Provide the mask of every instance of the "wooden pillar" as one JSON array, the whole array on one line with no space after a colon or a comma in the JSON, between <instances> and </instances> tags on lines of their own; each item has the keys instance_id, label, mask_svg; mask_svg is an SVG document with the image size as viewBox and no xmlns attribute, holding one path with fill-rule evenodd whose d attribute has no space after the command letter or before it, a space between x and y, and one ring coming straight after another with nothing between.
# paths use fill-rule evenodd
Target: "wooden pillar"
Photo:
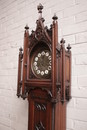
<instances>
[{"instance_id":1,"label":"wooden pillar","mask_svg":"<svg viewBox=\"0 0 87 130\"><path fill-rule=\"evenodd\" d=\"M57 62L56 57L56 48L58 41L58 30L57 19L58 19L56 15L54 15L53 18L52 33L52 92L54 100L56 97L56 83L57 79L56 70L57 66L56 68L56 60Z\"/></svg>"},{"instance_id":2,"label":"wooden pillar","mask_svg":"<svg viewBox=\"0 0 87 130\"><path fill-rule=\"evenodd\" d=\"M18 76L17 89L17 96L20 97L21 95L21 90L22 80L21 82L22 78L21 80L22 69L22 65L23 53L22 54L23 49L21 47L19 50L18 65Z\"/></svg>"},{"instance_id":3,"label":"wooden pillar","mask_svg":"<svg viewBox=\"0 0 87 130\"><path fill-rule=\"evenodd\" d=\"M26 31L25 29L24 40L24 45L23 58L23 75L22 88L22 97L25 98L25 81L27 78L27 52L28 46L29 36L29 32L28 31L29 27L27 26L25 27Z\"/></svg>"}]
</instances>

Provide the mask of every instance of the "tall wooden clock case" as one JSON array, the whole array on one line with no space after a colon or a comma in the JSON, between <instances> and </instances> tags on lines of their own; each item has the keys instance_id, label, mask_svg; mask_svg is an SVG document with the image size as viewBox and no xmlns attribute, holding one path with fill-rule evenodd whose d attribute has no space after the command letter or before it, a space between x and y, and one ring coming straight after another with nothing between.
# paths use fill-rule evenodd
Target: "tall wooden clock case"
<instances>
[{"instance_id":1,"label":"tall wooden clock case","mask_svg":"<svg viewBox=\"0 0 87 130\"><path fill-rule=\"evenodd\" d=\"M29 109L28 107L29 112L28 117L28 130L65 130L66 128L66 102L70 100L71 94L71 52L70 50L71 48L69 44L66 50L64 44L65 42L63 38L58 44L58 28L57 17L55 14L53 17L53 22L48 30L47 26L44 26L44 19L42 16L42 11L43 7L40 3L37 8L39 13L39 17L37 21L36 22L36 29L34 32L33 29L30 35L29 34L29 27L27 26L25 27L24 40L24 45L23 49L21 48L20 47L19 54L18 75L17 96L20 97L20 95L23 99L27 98L29 103Z\"/></svg>"}]
</instances>

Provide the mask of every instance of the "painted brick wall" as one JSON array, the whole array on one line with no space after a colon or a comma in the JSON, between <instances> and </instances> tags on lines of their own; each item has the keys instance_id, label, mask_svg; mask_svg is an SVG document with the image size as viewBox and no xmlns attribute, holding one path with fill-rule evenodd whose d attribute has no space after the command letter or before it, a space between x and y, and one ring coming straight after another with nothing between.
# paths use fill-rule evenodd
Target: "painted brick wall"
<instances>
[{"instance_id":1,"label":"painted brick wall","mask_svg":"<svg viewBox=\"0 0 87 130\"><path fill-rule=\"evenodd\" d=\"M51 24L52 20L52 16L53 16L55 12L59 18L59 40L63 37L64 37L66 41L66 46L69 42L70 43L72 48L72 99L67 105L67 130L87 130L87 0L0 0L0 130L27 130L27 124L28 104L27 100L23 101L23 100L16 97L17 75L18 58L19 46L23 46L23 42L24 28L27 23L30 27L30 31L35 28L35 24L36 20L38 17L37 9L36 8L39 3L42 3L44 7L43 13L43 17L46 19L45 24L49 26Z\"/></svg>"}]
</instances>

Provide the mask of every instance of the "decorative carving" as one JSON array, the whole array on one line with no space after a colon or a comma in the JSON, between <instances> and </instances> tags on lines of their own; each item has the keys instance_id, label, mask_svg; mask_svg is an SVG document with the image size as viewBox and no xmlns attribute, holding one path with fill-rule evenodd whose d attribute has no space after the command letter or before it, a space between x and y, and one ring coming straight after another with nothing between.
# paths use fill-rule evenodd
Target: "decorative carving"
<instances>
[{"instance_id":1,"label":"decorative carving","mask_svg":"<svg viewBox=\"0 0 87 130\"><path fill-rule=\"evenodd\" d=\"M71 87L67 86L65 92L66 96L66 100L68 101L72 98L71 97L69 94L70 90L68 89Z\"/></svg>"},{"instance_id":2,"label":"decorative carving","mask_svg":"<svg viewBox=\"0 0 87 130\"><path fill-rule=\"evenodd\" d=\"M25 27L25 32L24 36L26 37L26 35L28 31L29 28L27 24Z\"/></svg>"},{"instance_id":3,"label":"decorative carving","mask_svg":"<svg viewBox=\"0 0 87 130\"><path fill-rule=\"evenodd\" d=\"M71 48L70 44L69 43L67 47L68 51L69 52Z\"/></svg>"},{"instance_id":4,"label":"decorative carving","mask_svg":"<svg viewBox=\"0 0 87 130\"><path fill-rule=\"evenodd\" d=\"M52 30L53 29L48 29L45 27L44 27L42 19L38 19L40 20L37 20L36 24L37 23L36 31L32 31L31 35L29 37L30 42L29 40L30 45L29 43L29 48L31 48L35 46L39 41L42 41L46 43L47 45L48 43L50 47L51 42Z\"/></svg>"},{"instance_id":5,"label":"decorative carving","mask_svg":"<svg viewBox=\"0 0 87 130\"><path fill-rule=\"evenodd\" d=\"M35 126L35 130L45 130L45 128L42 122L41 121L36 125Z\"/></svg>"},{"instance_id":6,"label":"decorative carving","mask_svg":"<svg viewBox=\"0 0 87 130\"><path fill-rule=\"evenodd\" d=\"M32 79L36 78L34 74L33 75L32 70L30 70L29 78Z\"/></svg>"},{"instance_id":7,"label":"decorative carving","mask_svg":"<svg viewBox=\"0 0 87 130\"><path fill-rule=\"evenodd\" d=\"M36 21L41 20L43 23L45 21L43 17L42 19L42 11L43 7L41 3L37 6L37 7L39 15L39 19Z\"/></svg>"},{"instance_id":8,"label":"decorative carving","mask_svg":"<svg viewBox=\"0 0 87 130\"><path fill-rule=\"evenodd\" d=\"M35 38L39 41L44 37L44 33L40 25L39 21L37 21L37 25L38 27L35 34Z\"/></svg>"},{"instance_id":9,"label":"decorative carving","mask_svg":"<svg viewBox=\"0 0 87 130\"><path fill-rule=\"evenodd\" d=\"M55 13L54 16L52 18L54 21L58 19L58 18Z\"/></svg>"},{"instance_id":10,"label":"decorative carving","mask_svg":"<svg viewBox=\"0 0 87 130\"><path fill-rule=\"evenodd\" d=\"M39 110L41 110L41 105L36 103L36 108Z\"/></svg>"},{"instance_id":11,"label":"decorative carving","mask_svg":"<svg viewBox=\"0 0 87 130\"><path fill-rule=\"evenodd\" d=\"M29 29L28 25L26 25L25 28L27 31Z\"/></svg>"},{"instance_id":12,"label":"decorative carving","mask_svg":"<svg viewBox=\"0 0 87 130\"><path fill-rule=\"evenodd\" d=\"M25 87L24 94L21 95L21 96L23 99L24 101L28 96L28 91L27 87Z\"/></svg>"},{"instance_id":13,"label":"decorative carving","mask_svg":"<svg viewBox=\"0 0 87 130\"><path fill-rule=\"evenodd\" d=\"M46 107L43 103L42 105L42 110L45 111L46 109Z\"/></svg>"},{"instance_id":14,"label":"decorative carving","mask_svg":"<svg viewBox=\"0 0 87 130\"><path fill-rule=\"evenodd\" d=\"M60 46L57 46L56 49L56 53L57 59L60 55Z\"/></svg>"},{"instance_id":15,"label":"decorative carving","mask_svg":"<svg viewBox=\"0 0 87 130\"><path fill-rule=\"evenodd\" d=\"M22 84L19 83L18 88L19 86L19 92L17 93L18 99L21 95L21 92Z\"/></svg>"},{"instance_id":16,"label":"decorative carving","mask_svg":"<svg viewBox=\"0 0 87 130\"><path fill-rule=\"evenodd\" d=\"M65 44L64 46L65 42L64 38L62 38L60 42L61 46L61 51L63 51L63 47L65 50Z\"/></svg>"},{"instance_id":17,"label":"decorative carving","mask_svg":"<svg viewBox=\"0 0 87 130\"><path fill-rule=\"evenodd\" d=\"M21 46L19 49L19 55L22 61L23 57L23 50Z\"/></svg>"},{"instance_id":18,"label":"decorative carving","mask_svg":"<svg viewBox=\"0 0 87 130\"><path fill-rule=\"evenodd\" d=\"M31 88L27 88L28 95L29 93L31 97L31 98L36 99L40 99L43 100L41 99L47 100L51 100L52 99L52 95L51 91L45 88L41 87L33 87ZM37 95L39 94L33 92L36 90L41 90L42 92L46 92L47 94L47 96L43 96L42 94Z\"/></svg>"},{"instance_id":19,"label":"decorative carving","mask_svg":"<svg viewBox=\"0 0 87 130\"><path fill-rule=\"evenodd\" d=\"M43 7L41 3L37 6L38 12L38 13L42 13L42 11Z\"/></svg>"},{"instance_id":20,"label":"decorative carving","mask_svg":"<svg viewBox=\"0 0 87 130\"><path fill-rule=\"evenodd\" d=\"M46 107L45 104L36 103L35 105L38 110L40 111L43 110L41 111L46 111Z\"/></svg>"},{"instance_id":21,"label":"decorative carving","mask_svg":"<svg viewBox=\"0 0 87 130\"><path fill-rule=\"evenodd\" d=\"M62 44L66 43L65 42L64 38L62 38L60 42Z\"/></svg>"},{"instance_id":22,"label":"decorative carving","mask_svg":"<svg viewBox=\"0 0 87 130\"><path fill-rule=\"evenodd\" d=\"M17 92L17 96L20 97L21 96L21 92L22 84L21 78L22 66L23 54L23 50L21 46L19 49L19 64L18 77L18 81Z\"/></svg>"}]
</instances>

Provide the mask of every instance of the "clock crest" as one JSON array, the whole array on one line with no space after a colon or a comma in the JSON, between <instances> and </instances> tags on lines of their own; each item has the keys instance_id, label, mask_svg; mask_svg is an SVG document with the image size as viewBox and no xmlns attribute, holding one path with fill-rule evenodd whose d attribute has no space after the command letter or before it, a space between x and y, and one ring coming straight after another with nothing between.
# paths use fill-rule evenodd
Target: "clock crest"
<instances>
[{"instance_id":1,"label":"clock crest","mask_svg":"<svg viewBox=\"0 0 87 130\"><path fill-rule=\"evenodd\" d=\"M66 119L64 118L66 113L66 103L71 97L71 52L70 50L71 48L69 44L66 50L64 47L65 41L63 38L58 44L58 24L57 19L58 19L56 15L53 16L53 21L49 28L46 26L44 26L44 19L42 16L42 11L43 7L40 3L37 9L38 9L39 17L37 21L36 22L36 30L32 30L31 34L29 34L29 27L27 26L25 27L24 40L24 45L23 49L21 48L20 47L19 54L18 75L17 96L20 97L20 95L23 99L27 98L29 103L29 115L28 130L65 130L66 123Z\"/></svg>"}]
</instances>

